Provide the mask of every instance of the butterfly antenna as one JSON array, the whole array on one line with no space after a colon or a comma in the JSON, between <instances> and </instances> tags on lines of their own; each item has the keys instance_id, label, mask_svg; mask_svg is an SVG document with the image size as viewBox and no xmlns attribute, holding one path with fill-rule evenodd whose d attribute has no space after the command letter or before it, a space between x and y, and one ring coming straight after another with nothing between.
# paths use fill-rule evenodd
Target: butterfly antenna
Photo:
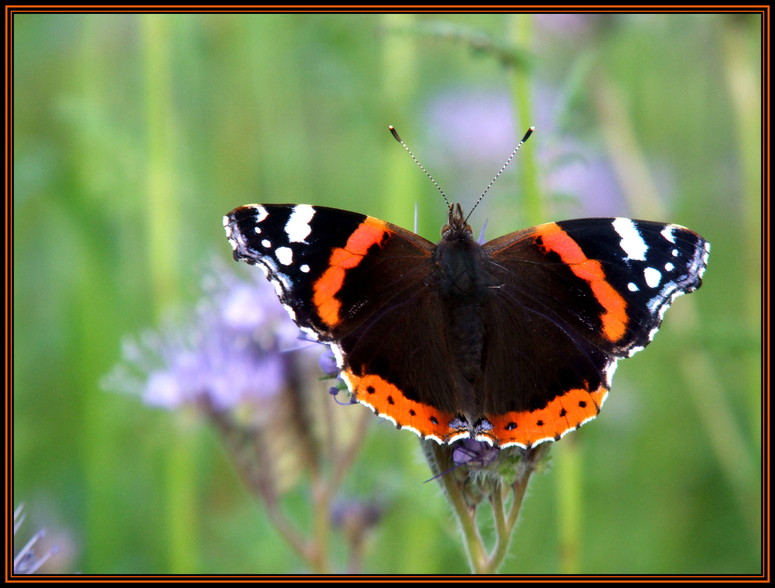
<instances>
[{"instance_id":1,"label":"butterfly antenna","mask_svg":"<svg viewBox=\"0 0 775 588\"><path fill-rule=\"evenodd\" d=\"M467 465L464 463L460 463L440 473L425 481L424 483L427 483L437 479L455 470L464 465Z\"/></svg>"},{"instance_id":2,"label":"butterfly antenna","mask_svg":"<svg viewBox=\"0 0 775 588\"><path fill-rule=\"evenodd\" d=\"M509 164L519 149L527 140L531 135L535 129L535 127L530 127L522 139L518 144L506 162L495 176L488 186L486 188L468 215L465 220L466 224L468 219L478 205L482 200L487 192L505 169Z\"/></svg>"},{"instance_id":3,"label":"butterfly antenna","mask_svg":"<svg viewBox=\"0 0 775 588\"><path fill-rule=\"evenodd\" d=\"M392 125L389 125L389 129L394 137L406 150L410 155L415 162L429 178L439 191L444 199L448 207L451 206L446 196L435 180L419 162L400 137L395 129Z\"/></svg>"}]
</instances>

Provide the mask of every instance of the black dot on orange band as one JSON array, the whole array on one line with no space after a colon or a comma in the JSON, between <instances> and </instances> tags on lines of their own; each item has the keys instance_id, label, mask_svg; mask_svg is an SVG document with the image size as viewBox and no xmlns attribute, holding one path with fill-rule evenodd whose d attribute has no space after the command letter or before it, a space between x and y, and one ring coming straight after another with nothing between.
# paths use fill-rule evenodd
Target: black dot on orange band
<instances>
[{"instance_id":1,"label":"black dot on orange band","mask_svg":"<svg viewBox=\"0 0 775 588\"><path fill-rule=\"evenodd\" d=\"M561 417L565 417L566 415L567 414L565 409L563 407L559 415Z\"/></svg>"},{"instance_id":2,"label":"black dot on orange band","mask_svg":"<svg viewBox=\"0 0 775 588\"><path fill-rule=\"evenodd\" d=\"M438 421L433 415L432 417L431 415L430 420L434 425L438 425Z\"/></svg>"},{"instance_id":3,"label":"black dot on orange band","mask_svg":"<svg viewBox=\"0 0 775 588\"><path fill-rule=\"evenodd\" d=\"M517 427L517 423L511 422L505 427L505 429L510 431L516 429Z\"/></svg>"},{"instance_id":4,"label":"black dot on orange band","mask_svg":"<svg viewBox=\"0 0 775 588\"><path fill-rule=\"evenodd\" d=\"M388 402L390 405L394 405L394 401L392 396L388 396Z\"/></svg>"},{"instance_id":5,"label":"black dot on orange band","mask_svg":"<svg viewBox=\"0 0 775 588\"><path fill-rule=\"evenodd\" d=\"M372 386L368 386L366 390L367 390L367 393L372 394L376 393L375 392L375 388Z\"/></svg>"},{"instance_id":6,"label":"black dot on orange band","mask_svg":"<svg viewBox=\"0 0 775 588\"><path fill-rule=\"evenodd\" d=\"M542 420L538 420L536 424L538 427L542 427L544 424Z\"/></svg>"},{"instance_id":7,"label":"black dot on orange band","mask_svg":"<svg viewBox=\"0 0 775 588\"><path fill-rule=\"evenodd\" d=\"M411 416L416 416L416 412L412 409L410 409L410 412L409 410Z\"/></svg>"},{"instance_id":8,"label":"black dot on orange band","mask_svg":"<svg viewBox=\"0 0 775 588\"><path fill-rule=\"evenodd\" d=\"M586 407L586 401L583 401L583 400L579 402L579 407L584 408Z\"/></svg>"}]
</instances>

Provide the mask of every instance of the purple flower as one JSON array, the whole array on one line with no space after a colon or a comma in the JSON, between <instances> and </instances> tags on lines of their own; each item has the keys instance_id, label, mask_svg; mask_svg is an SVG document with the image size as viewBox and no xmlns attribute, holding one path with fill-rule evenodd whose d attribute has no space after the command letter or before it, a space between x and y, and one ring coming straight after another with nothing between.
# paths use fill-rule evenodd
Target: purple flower
<instances>
[{"instance_id":1,"label":"purple flower","mask_svg":"<svg viewBox=\"0 0 775 588\"><path fill-rule=\"evenodd\" d=\"M53 547L41 555L35 551L36 545L41 538L45 536L45 530L40 529L18 552L14 553L13 570L13 574L33 574L43 566L49 558L57 552L56 547ZM24 520L23 505L20 505L14 512L14 539Z\"/></svg>"},{"instance_id":2,"label":"purple flower","mask_svg":"<svg viewBox=\"0 0 775 588\"><path fill-rule=\"evenodd\" d=\"M332 377L336 377L339 373L339 371L334 353L329 347L319 358L319 366L323 373Z\"/></svg>"},{"instance_id":3,"label":"purple flower","mask_svg":"<svg viewBox=\"0 0 775 588\"><path fill-rule=\"evenodd\" d=\"M297 371L301 365L287 355L294 350L301 354L297 361L305 363L304 357L319 352L320 347L302 340L301 333L277 299L274 289L260 274L253 279L244 279L220 266L206 281L207 298L200 303L190 323L177 327L168 324L161 332L146 332L139 341L129 340L124 343L123 354L124 360L106 380L105 387L139 393L148 405L172 409L188 404L204 402L216 411L230 410L245 404L260 402L275 396L284 389L290 370Z\"/></svg>"},{"instance_id":4,"label":"purple flower","mask_svg":"<svg viewBox=\"0 0 775 588\"><path fill-rule=\"evenodd\" d=\"M487 443L471 439L463 439L453 446L452 458L455 466L465 465L471 468L478 469L485 468L496 460L500 454L500 449Z\"/></svg>"}]
</instances>

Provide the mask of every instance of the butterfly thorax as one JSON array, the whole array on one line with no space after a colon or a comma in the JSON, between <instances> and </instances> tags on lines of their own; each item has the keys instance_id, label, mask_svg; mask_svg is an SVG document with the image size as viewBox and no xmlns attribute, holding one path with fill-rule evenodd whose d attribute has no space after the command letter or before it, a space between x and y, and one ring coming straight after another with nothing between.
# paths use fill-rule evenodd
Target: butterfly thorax
<instances>
[{"instance_id":1,"label":"butterfly thorax","mask_svg":"<svg viewBox=\"0 0 775 588\"><path fill-rule=\"evenodd\" d=\"M443 298L455 303L474 304L479 303L486 292L487 276L484 271L485 252L481 245L474 241L471 227L465 223L459 204L450 207L449 223L442 228L442 239L435 249L433 255L437 268L435 275L435 286Z\"/></svg>"}]
</instances>

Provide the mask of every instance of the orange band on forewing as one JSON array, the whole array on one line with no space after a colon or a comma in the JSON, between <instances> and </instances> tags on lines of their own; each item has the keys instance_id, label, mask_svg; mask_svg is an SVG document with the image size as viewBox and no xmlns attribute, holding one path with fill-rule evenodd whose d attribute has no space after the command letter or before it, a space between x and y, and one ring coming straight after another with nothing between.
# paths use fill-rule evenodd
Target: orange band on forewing
<instances>
[{"instance_id":1,"label":"orange band on forewing","mask_svg":"<svg viewBox=\"0 0 775 588\"><path fill-rule=\"evenodd\" d=\"M544 247L559 254L563 262L568 265L575 275L588 283L595 297L606 311L601 317L605 337L613 342L620 340L625 333L628 322L625 299L607 282L605 273L599 261L588 259L575 241L556 224L552 223L543 227L537 235L541 237Z\"/></svg>"},{"instance_id":2,"label":"orange band on forewing","mask_svg":"<svg viewBox=\"0 0 775 588\"><path fill-rule=\"evenodd\" d=\"M386 226L384 222L368 216L358 227L349 238L345 247L334 249L329 259L329 267L315 283L313 287L313 303L321 319L327 326L332 327L338 323L341 304L336 297L344 282L346 271L357 266L366 254L371 246L382 243L386 232Z\"/></svg>"},{"instance_id":3,"label":"orange band on forewing","mask_svg":"<svg viewBox=\"0 0 775 588\"><path fill-rule=\"evenodd\" d=\"M469 436L468 428L451 429L450 424L453 420L453 415L409 399L404 396L399 388L376 375L370 373L360 378L349 370L343 370L342 376L357 401L370 407L380 416L388 418L403 428L408 428L424 438L428 437L444 443Z\"/></svg>"},{"instance_id":4,"label":"orange band on forewing","mask_svg":"<svg viewBox=\"0 0 775 588\"><path fill-rule=\"evenodd\" d=\"M480 437L488 437L493 443L503 447L514 445L529 447L541 442L558 439L567 432L575 429L581 424L597 416L599 410L607 395L607 389L601 385L598 389L590 393L587 389L573 389L554 399L543 409L521 412L511 412L501 416L485 415L494 427Z\"/></svg>"}]
</instances>

